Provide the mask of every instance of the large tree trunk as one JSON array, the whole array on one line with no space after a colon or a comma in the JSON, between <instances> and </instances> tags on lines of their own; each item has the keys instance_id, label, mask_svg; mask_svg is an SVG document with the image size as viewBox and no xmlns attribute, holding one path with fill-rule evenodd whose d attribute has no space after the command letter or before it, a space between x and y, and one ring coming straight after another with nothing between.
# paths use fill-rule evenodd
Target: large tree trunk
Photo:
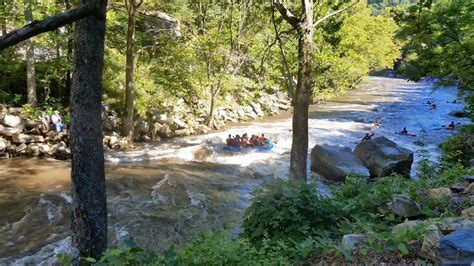
<instances>
[{"instance_id":1,"label":"large tree trunk","mask_svg":"<svg viewBox=\"0 0 474 266\"><path fill-rule=\"evenodd\" d=\"M27 79L27 103L32 106L36 106L37 102L36 91L35 66L34 51L34 45L32 39L28 39L26 42L26 57ZM31 7L31 0L25 0L25 8L24 13L27 23L31 23L33 21L33 17Z\"/></svg>"},{"instance_id":2,"label":"large tree trunk","mask_svg":"<svg viewBox=\"0 0 474 266\"><path fill-rule=\"evenodd\" d=\"M293 131L291 152L290 165L290 170L291 178L297 180L306 181L307 175L308 138L308 112L312 91L312 65L311 65L313 45L313 0L302 0L304 18L300 23L298 30L299 39L298 42L298 76L297 87L293 97L293 104L294 110L292 124Z\"/></svg>"},{"instance_id":3,"label":"large tree trunk","mask_svg":"<svg viewBox=\"0 0 474 266\"><path fill-rule=\"evenodd\" d=\"M212 87L211 90L210 108L208 116L206 120L206 125L211 128L213 127L214 117L215 108L215 104L216 98L218 94L218 89L215 91L212 90Z\"/></svg>"},{"instance_id":4,"label":"large tree trunk","mask_svg":"<svg viewBox=\"0 0 474 266\"><path fill-rule=\"evenodd\" d=\"M1 10L3 13L0 17L0 23L1 35L4 36L7 34L6 25L6 18L7 10L6 5L6 0L1 0L0 2L1 6Z\"/></svg>"},{"instance_id":5,"label":"large tree trunk","mask_svg":"<svg viewBox=\"0 0 474 266\"><path fill-rule=\"evenodd\" d=\"M128 142L130 145L133 141L134 125L133 127L134 105L135 98L134 79L134 41L136 18L136 11L137 9L136 0L125 0L126 4L128 1L128 27L127 34L126 57L126 91L125 108L125 112L123 120L123 135L127 137Z\"/></svg>"},{"instance_id":6,"label":"large tree trunk","mask_svg":"<svg viewBox=\"0 0 474 266\"><path fill-rule=\"evenodd\" d=\"M94 4L93 10L95 14L76 22L75 34L76 51L75 51L71 101L71 136L72 166L71 174L72 182L72 205L73 209L72 222L72 240L74 264L78 265L81 258L90 257L98 259L107 248L107 224L106 191L102 142L101 100L102 92L101 82L102 78L104 47L106 0L83 0L84 3Z\"/></svg>"}]
</instances>

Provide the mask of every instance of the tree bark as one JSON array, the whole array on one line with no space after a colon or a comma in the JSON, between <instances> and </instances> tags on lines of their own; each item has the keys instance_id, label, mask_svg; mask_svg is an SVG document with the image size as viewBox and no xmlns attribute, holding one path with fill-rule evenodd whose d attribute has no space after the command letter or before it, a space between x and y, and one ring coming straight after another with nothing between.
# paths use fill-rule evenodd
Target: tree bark
<instances>
[{"instance_id":1,"label":"tree bark","mask_svg":"<svg viewBox=\"0 0 474 266\"><path fill-rule=\"evenodd\" d=\"M26 55L27 89L27 103L33 106L37 106L36 88L35 69L34 48L34 44L31 38L26 41ZM31 0L25 0L25 11L24 9L25 20L29 23L33 22L33 17L31 7Z\"/></svg>"},{"instance_id":2,"label":"tree bark","mask_svg":"<svg viewBox=\"0 0 474 266\"><path fill-rule=\"evenodd\" d=\"M302 0L302 8L303 18L299 24L298 31L298 80L296 90L294 94L293 103L294 110L292 124L293 130L290 165L290 174L292 179L306 181L307 177L308 136L308 113L312 90L312 67L313 35L313 0Z\"/></svg>"},{"instance_id":3,"label":"tree bark","mask_svg":"<svg viewBox=\"0 0 474 266\"><path fill-rule=\"evenodd\" d=\"M6 0L1 0L1 2L0 2L2 6L1 9L3 13L0 17L0 21L1 35L2 37L6 35L7 34L6 27L6 17L5 17L7 13L6 2Z\"/></svg>"},{"instance_id":4,"label":"tree bark","mask_svg":"<svg viewBox=\"0 0 474 266\"><path fill-rule=\"evenodd\" d=\"M107 224L106 191L102 142L102 128L101 113L102 79L104 47L106 0L83 0L83 3L92 4L95 14L77 22L75 28L75 39L76 47L74 61L74 66L71 101L71 137L72 167L71 173L72 183L72 205L73 209L72 226L73 264L78 265L84 263L80 258L92 257L98 259L107 248Z\"/></svg>"},{"instance_id":5,"label":"tree bark","mask_svg":"<svg viewBox=\"0 0 474 266\"><path fill-rule=\"evenodd\" d=\"M136 17L137 5L136 0L125 0L125 4L127 5L128 19L127 41L126 48L126 91L125 108L125 112L123 120L123 135L126 137L129 144L133 144L134 132L133 118L134 114L135 88L134 87L134 51L135 31Z\"/></svg>"},{"instance_id":6,"label":"tree bark","mask_svg":"<svg viewBox=\"0 0 474 266\"><path fill-rule=\"evenodd\" d=\"M30 23L19 29L10 32L0 37L0 50L7 48L32 37L45 32L54 30L65 25L70 24L76 21L89 16L95 14L96 10L94 9L94 5L91 3L84 5L80 6L72 10L67 11L54 16L52 16L40 21L34 21ZM97 2L101 0L93 0Z\"/></svg>"}]
</instances>

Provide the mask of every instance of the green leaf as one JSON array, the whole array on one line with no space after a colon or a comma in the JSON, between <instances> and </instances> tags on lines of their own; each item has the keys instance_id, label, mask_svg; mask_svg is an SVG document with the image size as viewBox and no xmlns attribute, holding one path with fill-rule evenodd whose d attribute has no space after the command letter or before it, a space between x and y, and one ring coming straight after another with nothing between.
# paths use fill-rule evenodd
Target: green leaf
<instances>
[{"instance_id":1,"label":"green leaf","mask_svg":"<svg viewBox=\"0 0 474 266\"><path fill-rule=\"evenodd\" d=\"M407 247L404 243L399 243L397 247L400 252L402 252L402 254L406 255L410 252L409 251Z\"/></svg>"}]
</instances>

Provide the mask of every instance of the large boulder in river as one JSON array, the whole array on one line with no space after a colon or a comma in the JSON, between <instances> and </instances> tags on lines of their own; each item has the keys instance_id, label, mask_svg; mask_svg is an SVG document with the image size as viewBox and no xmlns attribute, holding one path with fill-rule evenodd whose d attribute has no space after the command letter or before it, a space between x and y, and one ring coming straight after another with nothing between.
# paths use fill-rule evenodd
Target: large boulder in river
<instances>
[{"instance_id":1,"label":"large boulder in river","mask_svg":"<svg viewBox=\"0 0 474 266\"><path fill-rule=\"evenodd\" d=\"M457 110L449 112L449 115L457 117L467 117L468 115L468 113L462 110Z\"/></svg>"},{"instance_id":2,"label":"large boulder in river","mask_svg":"<svg viewBox=\"0 0 474 266\"><path fill-rule=\"evenodd\" d=\"M369 177L370 175L369 171L363 164L357 156L356 157L350 148L337 146L323 145L315 145L311 153L311 170L316 172L326 178L335 181L343 181L346 175L353 173L365 177Z\"/></svg>"},{"instance_id":3,"label":"large boulder in river","mask_svg":"<svg viewBox=\"0 0 474 266\"><path fill-rule=\"evenodd\" d=\"M395 173L405 175L409 175L413 161L413 152L399 146L394 142L385 137L377 137L377 138L359 143L355 148L354 152L368 169L369 169L371 177L377 177L386 176Z\"/></svg>"}]
</instances>

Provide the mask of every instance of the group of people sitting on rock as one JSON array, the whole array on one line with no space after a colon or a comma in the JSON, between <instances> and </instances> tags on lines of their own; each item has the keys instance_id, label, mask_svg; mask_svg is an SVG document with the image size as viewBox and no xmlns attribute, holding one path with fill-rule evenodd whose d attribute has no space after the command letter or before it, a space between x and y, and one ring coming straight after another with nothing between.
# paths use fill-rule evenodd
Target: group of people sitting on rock
<instances>
[{"instance_id":1,"label":"group of people sitting on rock","mask_svg":"<svg viewBox=\"0 0 474 266\"><path fill-rule=\"evenodd\" d=\"M49 107L43 107L42 111L39 117L39 118L46 130L44 131L48 131L50 124L52 124L55 132L57 133L62 132L60 133L65 133L65 126L63 122L62 123L62 118L58 110L54 110L52 115L49 115L48 108Z\"/></svg>"},{"instance_id":2,"label":"group of people sitting on rock","mask_svg":"<svg viewBox=\"0 0 474 266\"><path fill-rule=\"evenodd\" d=\"M234 147L251 147L264 146L267 144L267 140L268 140L265 136L265 134L261 134L260 138L258 135L253 135L249 138L247 133L245 133L241 136L237 134L234 138L231 134L229 134L227 139L226 140L226 145Z\"/></svg>"}]
</instances>

